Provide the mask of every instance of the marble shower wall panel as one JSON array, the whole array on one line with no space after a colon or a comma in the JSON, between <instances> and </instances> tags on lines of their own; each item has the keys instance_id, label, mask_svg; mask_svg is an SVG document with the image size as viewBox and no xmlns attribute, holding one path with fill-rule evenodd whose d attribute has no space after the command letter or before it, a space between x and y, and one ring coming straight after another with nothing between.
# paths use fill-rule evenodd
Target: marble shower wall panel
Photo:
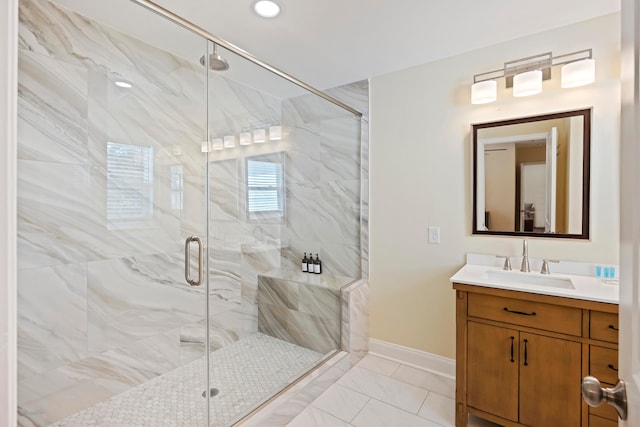
<instances>
[{"instance_id":1,"label":"marble shower wall panel","mask_svg":"<svg viewBox=\"0 0 640 427\"><path fill-rule=\"evenodd\" d=\"M55 58L66 63L107 69L114 76L122 77L145 86L152 86L160 91L189 99L203 99L202 92L206 75L197 60L189 61L183 59L77 14L59 7L48 1L23 0L19 5L19 48ZM197 86L182 83L185 70L190 70L200 77L201 81ZM172 30L174 25L152 14L147 17L162 23ZM205 42L194 35L193 43L202 43L202 54L205 54Z\"/></svg>"},{"instance_id":2,"label":"marble shower wall panel","mask_svg":"<svg viewBox=\"0 0 640 427\"><path fill-rule=\"evenodd\" d=\"M320 276L311 275L294 270L280 269L258 276L258 331L275 337L325 354L340 347L341 322L341 288L353 280L349 278L333 276L327 274Z\"/></svg>"},{"instance_id":3,"label":"marble shower wall panel","mask_svg":"<svg viewBox=\"0 0 640 427\"><path fill-rule=\"evenodd\" d=\"M361 145L360 150L361 186L360 197L361 210L360 231L361 277L365 279L369 278L369 177L369 84L367 80L356 82L339 87L327 90L327 93L355 108L363 114L361 119L360 134Z\"/></svg>"},{"instance_id":4,"label":"marble shower wall panel","mask_svg":"<svg viewBox=\"0 0 640 427\"><path fill-rule=\"evenodd\" d=\"M152 146L157 161L161 155L167 152L173 155L177 152L186 175L203 175L204 157L200 150L200 144L205 138L206 105L201 97L192 100L186 99L182 94L178 95L161 91L152 86L137 85L130 89L121 88L113 84L113 78L103 73L103 84L108 88L106 92L108 110L106 120L103 124L108 140L133 145ZM193 85L202 84L198 75L192 72L190 77L185 77ZM204 84L200 87L204 91Z\"/></svg>"},{"instance_id":5,"label":"marble shower wall panel","mask_svg":"<svg viewBox=\"0 0 640 427\"><path fill-rule=\"evenodd\" d=\"M209 164L210 200L210 221L215 223L228 222L240 222L240 198L241 196L239 168L239 159L228 159L226 160L211 161Z\"/></svg>"},{"instance_id":6,"label":"marble shower wall panel","mask_svg":"<svg viewBox=\"0 0 640 427\"><path fill-rule=\"evenodd\" d=\"M359 361L368 353L369 345L369 285L366 279L362 279L344 288L341 295L342 307L341 330L341 346L343 350L349 352L350 358L353 366Z\"/></svg>"},{"instance_id":7,"label":"marble shower wall panel","mask_svg":"<svg viewBox=\"0 0 640 427\"><path fill-rule=\"evenodd\" d=\"M88 181L85 166L79 165L23 160L18 160L18 269L32 268L90 261L105 258L106 249L103 243L103 235L99 226L99 216L92 208Z\"/></svg>"},{"instance_id":8,"label":"marble shower wall panel","mask_svg":"<svg viewBox=\"0 0 640 427\"><path fill-rule=\"evenodd\" d=\"M210 300L214 303L219 303L223 302L237 304L241 303L241 254L239 245L230 245L226 242L214 241L209 241L209 281L210 285L209 296Z\"/></svg>"},{"instance_id":9,"label":"marble shower wall panel","mask_svg":"<svg viewBox=\"0 0 640 427\"><path fill-rule=\"evenodd\" d=\"M241 286L243 303L248 304L257 304L258 284L258 276L263 273L281 267L281 251L279 247L275 245L257 244L243 244L241 247L241 263L242 279Z\"/></svg>"},{"instance_id":10,"label":"marble shower wall panel","mask_svg":"<svg viewBox=\"0 0 640 427\"><path fill-rule=\"evenodd\" d=\"M87 92L88 80L86 67L71 65L22 50L19 57L18 106L19 136L18 159L54 162L67 164L86 165L88 156L87 149Z\"/></svg>"},{"instance_id":11,"label":"marble shower wall panel","mask_svg":"<svg viewBox=\"0 0 640 427\"><path fill-rule=\"evenodd\" d=\"M91 354L132 344L140 340L163 334L171 330L204 318L204 291L200 288L186 286L183 279L184 269L182 253L176 253L171 256L165 255L149 255L90 262L88 269L88 312L89 326L88 347Z\"/></svg>"},{"instance_id":12,"label":"marble shower wall panel","mask_svg":"<svg viewBox=\"0 0 640 427\"><path fill-rule=\"evenodd\" d=\"M281 100L278 98L217 74L211 74L209 81L209 104L211 108L209 114L209 123L213 137L220 137L233 133L238 134L242 129L247 130L257 127L261 127L280 122L281 118Z\"/></svg>"},{"instance_id":13,"label":"marble shower wall panel","mask_svg":"<svg viewBox=\"0 0 640 427\"><path fill-rule=\"evenodd\" d=\"M283 266L290 268L297 266L303 252L319 253L326 273L359 278L361 270L359 248L355 256L344 257L345 253L352 253L351 248L359 247L360 231L360 193L359 128L354 117L327 119L312 123L305 123L303 128L291 129L291 146L287 154L286 182L287 188L287 206L286 227L282 237L290 243L283 253Z\"/></svg>"},{"instance_id":14,"label":"marble shower wall panel","mask_svg":"<svg viewBox=\"0 0 640 427\"><path fill-rule=\"evenodd\" d=\"M207 223L206 212L206 207L207 201L204 192L204 184L205 180L204 176L183 176L183 181L182 198L183 206L179 213L180 217L180 237L179 241L182 245L188 237L194 235L203 235Z\"/></svg>"},{"instance_id":15,"label":"marble shower wall panel","mask_svg":"<svg viewBox=\"0 0 640 427\"><path fill-rule=\"evenodd\" d=\"M29 377L36 376L65 364L87 356L87 277L86 264L68 264L58 266L37 268L19 271L18 304L20 308L18 315L18 377L19 381Z\"/></svg>"}]
</instances>

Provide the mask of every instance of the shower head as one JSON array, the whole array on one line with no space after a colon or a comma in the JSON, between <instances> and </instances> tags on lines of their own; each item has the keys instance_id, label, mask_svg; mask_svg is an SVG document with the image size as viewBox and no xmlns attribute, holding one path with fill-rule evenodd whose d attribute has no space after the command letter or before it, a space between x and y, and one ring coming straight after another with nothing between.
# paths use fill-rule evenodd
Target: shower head
<instances>
[{"instance_id":1,"label":"shower head","mask_svg":"<svg viewBox=\"0 0 640 427\"><path fill-rule=\"evenodd\" d=\"M221 56L217 54L216 49L214 44L214 49L212 54L209 54L209 68L214 71L224 71L229 69L229 64L226 59ZM201 65L205 66L205 56L201 56L200 61Z\"/></svg>"}]
</instances>

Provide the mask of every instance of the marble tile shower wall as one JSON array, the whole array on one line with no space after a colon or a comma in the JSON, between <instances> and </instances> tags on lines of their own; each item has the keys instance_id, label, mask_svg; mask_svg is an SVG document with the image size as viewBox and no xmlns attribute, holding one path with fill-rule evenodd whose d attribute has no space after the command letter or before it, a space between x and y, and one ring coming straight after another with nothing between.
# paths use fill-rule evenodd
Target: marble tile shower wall
<instances>
[{"instance_id":1,"label":"marble tile shower wall","mask_svg":"<svg viewBox=\"0 0 640 427\"><path fill-rule=\"evenodd\" d=\"M204 291L184 285L183 242L189 234L205 235L204 158L199 145L206 132L205 75L199 64L184 60L45 1L20 0L18 187L18 325L19 399L21 423L41 425L71 414L61 412L60 402L76 397L86 407L204 355ZM300 252L312 250L322 255L327 273L353 277L366 276L366 232L358 218L366 219L366 165L358 159L369 150L352 143L367 131L364 119L361 130L352 119L309 96L282 101L227 79L213 77L218 109L209 109L211 126L230 125L236 131L257 120L282 122L285 137L277 148L251 147L239 156L210 163L210 244L209 273L212 279L210 328L213 349L257 332L257 274L282 267L298 268ZM145 227L123 228L107 219L107 141L153 148L153 218ZM270 151L286 151L287 219L283 224L252 222L245 220L244 156ZM365 112L368 88L365 81L333 90L335 95ZM177 166L181 166L182 191L181 207L171 203ZM140 90L126 92L112 85L113 77L126 75Z\"/></svg>"},{"instance_id":2,"label":"marble tile shower wall","mask_svg":"<svg viewBox=\"0 0 640 427\"><path fill-rule=\"evenodd\" d=\"M367 173L361 162L362 144L368 144L361 138L363 125L359 119L315 96L306 95L283 101L283 122L289 124L292 144L287 151L287 219L281 237L288 243L282 252L284 267L297 269L303 252L319 253L323 261L323 271L332 275L356 278L363 277L363 265L361 257L364 253L361 224L362 209L361 200L363 192L362 183ZM359 82L327 91L331 95L344 100L362 111L368 111L368 82ZM364 242L369 241L364 234Z\"/></svg>"},{"instance_id":3,"label":"marble tile shower wall","mask_svg":"<svg viewBox=\"0 0 640 427\"><path fill-rule=\"evenodd\" d=\"M204 318L204 294L183 284L182 237L204 227L202 184L204 163L199 148L206 111L202 94L205 77L197 67L44 1L20 1L18 180L18 352L19 416L21 425L44 425L139 384L202 355L190 347L182 330ZM124 227L107 217L107 141L151 147L153 154L153 217L144 226ZM184 209L195 213L186 217L170 203L173 165L182 165L184 178ZM118 90L111 82L115 74L127 76L138 85L135 91ZM190 84L177 85L179 78L185 78Z\"/></svg>"}]
</instances>

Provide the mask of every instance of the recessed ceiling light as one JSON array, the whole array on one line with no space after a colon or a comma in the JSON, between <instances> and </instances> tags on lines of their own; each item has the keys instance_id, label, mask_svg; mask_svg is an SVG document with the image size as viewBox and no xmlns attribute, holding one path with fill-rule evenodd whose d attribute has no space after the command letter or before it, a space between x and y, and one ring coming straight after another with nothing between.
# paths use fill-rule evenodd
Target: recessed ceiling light
<instances>
[{"instance_id":1,"label":"recessed ceiling light","mask_svg":"<svg viewBox=\"0 0 640 427\"><path fill-rule=\"evenodd\" d=\"M279 15L280 11L280 6L273 1L269 0L260 0L254 3L254 9L257 14L262 17L267 18L273 18Z\"/></svg>"},{"instance_id":2,"label":"recessed ceiling light","mask_svg":"<svg viewBox=\"0 0 640 427\"><path fill-rule=\"evenodd\" d=\"M128 82L122 80L118 80L114 82L115 85L124 88L132 88L132 84Z\"/></svg>"}]
</instances>

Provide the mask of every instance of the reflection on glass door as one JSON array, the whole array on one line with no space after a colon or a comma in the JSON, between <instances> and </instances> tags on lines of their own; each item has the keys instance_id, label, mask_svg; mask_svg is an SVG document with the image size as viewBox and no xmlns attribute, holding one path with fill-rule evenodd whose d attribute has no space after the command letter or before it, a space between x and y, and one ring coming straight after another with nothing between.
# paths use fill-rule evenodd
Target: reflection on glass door
<instances>
[{"instance_id":1,"label":"reflection on glass door","mask_svg":"<svg viewBox=\"0 0 640 427\"><path fill-rule=\"evenodd\" d=\"M128 1L120 13L137 18L169 39L179 40L185 51L201 52L191 59L162 48L152 34L144 41L46 1L20 0L20 38L26 42L19 50L19 181L18 380L20 425L159 425L206 426L208 403L206 357L206 277L199 275L197 243L193 244L188 272L203 285L191 287L185 280L185 240L197 235L206 246L206 180L207 154L200 150L206 134L206 71L196 62L206 51L206 40Z\"/></svg>"}]
</instances>

